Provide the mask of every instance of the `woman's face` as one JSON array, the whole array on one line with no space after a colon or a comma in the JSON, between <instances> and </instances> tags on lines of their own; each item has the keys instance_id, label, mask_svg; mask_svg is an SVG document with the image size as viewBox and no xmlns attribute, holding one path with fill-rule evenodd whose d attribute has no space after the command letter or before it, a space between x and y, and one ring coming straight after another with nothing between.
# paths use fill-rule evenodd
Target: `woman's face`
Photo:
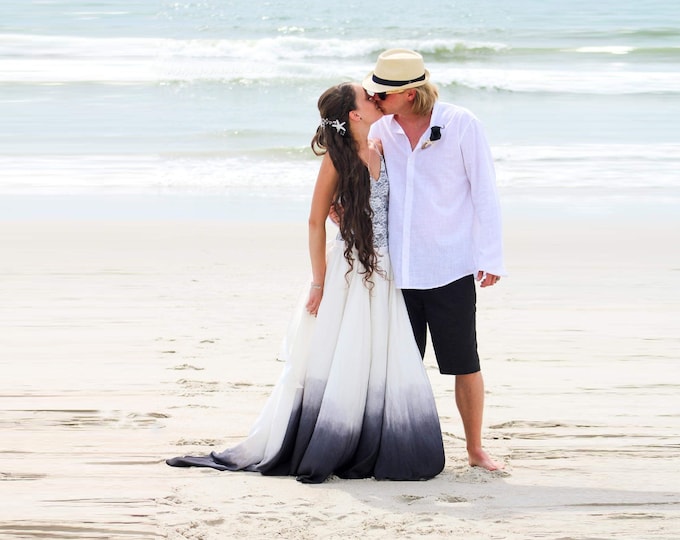
<instances>
[{"instance_id":1,"label":"woman's face","mask_svg":"<svg viewBox=\"0 0 680 540\"><path fill-rule=\"evenodd\" d=\"M374 101L371 100L363 88L360 84L355 84L354 88L356 96L355 100L356 102L356 110L364 121L371 123L375 122L383 116L383 113Z\"/></svg>"}]
</instances>

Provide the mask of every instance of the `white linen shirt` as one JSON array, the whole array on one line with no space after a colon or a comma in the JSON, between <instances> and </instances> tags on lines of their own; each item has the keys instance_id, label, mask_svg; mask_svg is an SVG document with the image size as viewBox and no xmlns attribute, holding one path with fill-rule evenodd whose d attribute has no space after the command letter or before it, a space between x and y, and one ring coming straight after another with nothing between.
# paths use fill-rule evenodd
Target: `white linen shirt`
<instances>
[{"instance_id":1,"label":"white linen shirt","mask_svg":"<svg viewBox=\"0 0 680 540\"><path fill-rule=\"evenodd\" d=\"M371 136L382 141L390 187L388 222L389 248L396 286L400 288L427 289L439 287L481 270L497 275L504 275L500 203L497 194L493 161L481 123L469 110L454 105L437 102L433 110L430 126L441 126L441 139L423 149L421 145L431 137L429 128L412 151L407 135L391 114L372 125Z\"/></svg>"}]
</instances>

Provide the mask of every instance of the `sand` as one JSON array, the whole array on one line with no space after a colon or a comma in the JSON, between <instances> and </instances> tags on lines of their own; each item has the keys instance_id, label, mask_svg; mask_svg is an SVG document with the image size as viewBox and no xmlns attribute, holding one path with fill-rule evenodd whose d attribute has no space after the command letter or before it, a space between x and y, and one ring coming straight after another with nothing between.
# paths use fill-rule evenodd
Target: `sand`
<instances>
[{"instance_id":1,"label":"sand","mask_svg":"<svg viewBox=\"0 0 680 540\"><path fill-rule=\"evenodd\" d=\"M332 480L312 487L288 478L167 467L164 458L226 447L245 436L283 366L275 359L292 307L308 280L305 224L243 224L222 222L22 221L0 223L0 538L139 539L316 538L645 539L680 538L680 249L680 218L651 219L588 217L533 219L514 216L506 224L507 263L511 275L494 288L479 291L479 339L486 384L484 435L486 448L506 465L505 472L493 473L467 467L460 421L453 402L453 379L438 374L430 352L425 359L440 411L447 461L444 472L433 480L416 483Z\"/></svg>"}]
</instances>

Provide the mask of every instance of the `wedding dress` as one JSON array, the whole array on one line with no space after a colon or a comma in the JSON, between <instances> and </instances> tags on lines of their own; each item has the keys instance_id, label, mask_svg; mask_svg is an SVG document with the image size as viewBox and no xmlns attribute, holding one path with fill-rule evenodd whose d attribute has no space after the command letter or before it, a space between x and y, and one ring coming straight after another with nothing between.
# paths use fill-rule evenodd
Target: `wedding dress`
<instances>
[{"instance_id":1,"label":"wedding dress","mask_svg":"<svg viewBox=\"0 0 680 540\"><path fill-rule=\"evenodd\" d=\"M354 269L349 274L342 239L337 238L328 253L323 298L316 318L304 310L305 297L301 299L291 322L286 340L286 358L282 373L265 406L247 438L234 447L207 455L172 458L166 462L172 466L201 466L224 470L256 471L266 475L295 475L301 482L318 483L333 475L343 478L368 478L398 480L421 480L436 476L444 467L444 454L439 418L431 386L414 339L401 291L394 286L387 246L388 180L383 160L379 179L371 179L371 205L373 212L374 243L379 256L380 273L374 273L367 287L355 256Z\"/></svg>"}]
</instances>

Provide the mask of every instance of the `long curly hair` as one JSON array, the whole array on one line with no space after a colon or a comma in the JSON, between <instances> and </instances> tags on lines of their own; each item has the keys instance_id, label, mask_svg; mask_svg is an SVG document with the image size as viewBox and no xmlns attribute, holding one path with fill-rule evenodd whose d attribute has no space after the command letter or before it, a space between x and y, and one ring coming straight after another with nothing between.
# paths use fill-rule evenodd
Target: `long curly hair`
<instances>
[{"instance_id":1,"label":"long curly hair","mask_svg":"<svg viewBox=\"0 0 680 540\"><path fill-rule=\"evenodd\" d=\"M318 109L323 120L344 122L345 131L336 129L334 126L322 123L318 128L311 142L312 151L318 156L328 153L339 176L337 188L333 198L332 205L340 219L339 226L341 236L345 244L344 255L351 271L354 264L354 251L359 262L363 268L364 281L368 281L374 271L379 271L378 260L373 243L372 210L370 206L370 181L369 171L359 155L359 149L351 134L350 128L349 113L356 108L356 96L354 86L350 83L343 83L325 91L318 100Z\"/></svg>"}]
</instances>

